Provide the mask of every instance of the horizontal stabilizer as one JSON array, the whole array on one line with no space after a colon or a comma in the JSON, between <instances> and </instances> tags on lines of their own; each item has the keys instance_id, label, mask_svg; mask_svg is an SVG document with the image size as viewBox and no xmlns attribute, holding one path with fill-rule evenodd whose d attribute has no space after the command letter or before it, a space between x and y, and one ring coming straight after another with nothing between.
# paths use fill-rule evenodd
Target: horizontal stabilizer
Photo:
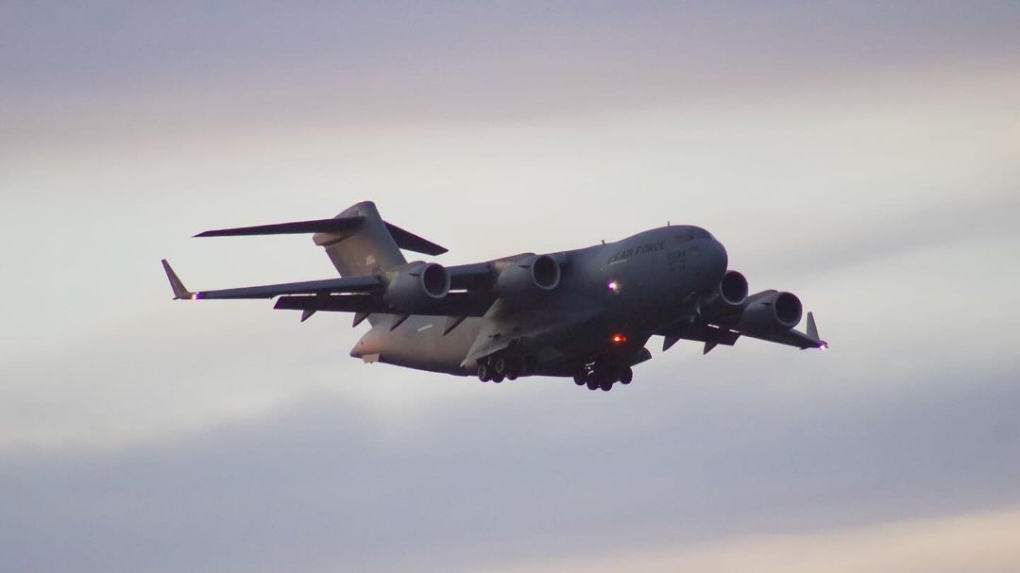
<instances>
[{"instance_id":1,"label":"horizontal stabilizer","mask_svg":"<svg viewBox=\"0 0 1020 573\"><path fill-rule=\"evenodd\" d=\"M326 219L213 230L198 233L195 237L253 236L266 235L304 234L315 233L339 233L353 230L363 223L364 216L351 216ZM397 246L402 249L434 256L446 253L447 249L386 221L385 225Z\"/></svg>"},{"instance_id":2,"label":"horizontal stabilizer","mask_svg":"<svg viewBox=\"0 0 1020 573\"><path fill-rule=\"evenodd\" d=\"M352 230L361 224L364 218L360 216L348 217L263 225L205 231L194 236L197 237L250 236L267 235L318 233L334 233Z\"/></svg>"},{"instance_id":3,"label":"horizontal stabilizer","mask_svg":"<svg viewBox=\"0 0 1020 573\"><path fill-rule=\"evenodd\" d=\"M435 256L448 252L448 249L427 240L390 223L386 222L385 224L392 237L399 248L428 255Z\"/></svg>"}]
</instances>

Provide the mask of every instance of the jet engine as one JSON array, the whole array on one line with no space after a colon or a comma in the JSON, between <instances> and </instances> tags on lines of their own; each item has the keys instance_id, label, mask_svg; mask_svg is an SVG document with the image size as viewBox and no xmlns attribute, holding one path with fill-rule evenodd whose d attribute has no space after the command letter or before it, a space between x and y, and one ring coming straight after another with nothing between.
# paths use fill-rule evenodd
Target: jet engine
<instances>
[{"instance_id":1,"label":"jet engine","mask_svg":"<svg viewBox=\"0 0 1020 573\"><path fill-rule=\"evenodd\" d=\"M532 255L509 263L499 272L496 282L496 289L502 297L520 297L554 290L559 284L561 276L560 266L554 258L548 255Z\"/></svg>"},{"instance_id":2,"label":"jet engine","mask_svg":"<svg viewBox=\"0 0 1020 573\"><path fill-rule=\"evenodd\" d=\"M788 330L794 327L800 322L802 315L802 304L798 297L788 292L775 292L749 304L742 313L738 329L751 333L766 334L774 332Z\"/></svg>"},{"instance_id":3,"label":"jet engine","mask_svg":"<svg viewBox=\"0 0 1020 573\"><path fill-rule=\"evenodd\" d=\"M701 309L702 315L711 317L721 315L730 315L739 311L746 303L748 292L748 282L742 274L731 269L725 273L718 286L707 298Z\"/></svg>"},{"instance_id":4,"label":"jet engine","mask_svg":"<svg viewBox=\"0 0 1020 573\"><path fill-rule=\"evenodd\" d=\"M447 270L442 266L435 263L416 262L409 264L391 275L382 298L389 304L400 311L412 312L424 309L446 297L450 289L451 282Z\"/></svg>"}]
</instances>

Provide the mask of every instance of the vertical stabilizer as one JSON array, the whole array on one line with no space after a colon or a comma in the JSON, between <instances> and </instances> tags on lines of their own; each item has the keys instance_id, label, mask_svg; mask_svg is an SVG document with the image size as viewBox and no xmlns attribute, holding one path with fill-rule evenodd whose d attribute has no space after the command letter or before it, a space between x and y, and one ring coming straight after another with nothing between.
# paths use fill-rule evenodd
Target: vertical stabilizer
<instances>
[{"instance_id":1,"label":"vertical stabilizer","mask_svg":"<svg viewBox=\"0 0 1020 573\"><path fill-rule=\"evenodd\" d=\"M353 228L335 232L321 232L313 234L313 239L316 244L323 247L341 276L348 277L376 274L403 265L407 262L373 202L367 201L356 204L337 215L336 219L362 217L361 223Z\"/></svg>"}]
</instances>

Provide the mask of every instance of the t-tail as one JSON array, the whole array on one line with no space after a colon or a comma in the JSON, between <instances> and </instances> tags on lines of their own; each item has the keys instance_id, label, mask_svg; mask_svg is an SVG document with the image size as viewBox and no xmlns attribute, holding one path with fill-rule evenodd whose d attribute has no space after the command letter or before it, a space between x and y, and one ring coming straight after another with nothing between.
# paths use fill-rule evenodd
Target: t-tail
<instances>
[{"instance_id":1,"label":"t-tail","mask_svg":"<svg viewBox=\"0 0 1020 573\"><path fill-rule=\"evenodd\" d=\"M314 234L313 239L316 244L324 248L331 261L341 276L346 277L369 275L380 273L407 263L394 234L386 223L382 219L374 203L367 201L356 204L341 213L333 221L351 221L351 225L328 231L321 231Z\"/></svg>"},{"instance_id":2,"label":"t-tail","mask_svg":"<svg viewBox=\"0 0 1020 573\"><path fill-rule=\"evenodd\" d=\"M197 237L245 236L312 233L315 244L323 247L339 274L345 278L375 275L408 263L400 249L436 256L445 253L447 249L383 220L373 202L365 200L350 207L331 219L304 221L236 228L213 230L200 233ZM303 318L311 315L310 311Z\"/></svg>"},{"instance_id":3,"label":"t-tail","mask_svg":"<svg viewBox=\"0 0 1020 573\"><path fill-rule=\"evenodd\" d=\"M430 255L439 255L445 253L446 249L383 220L373 202L365 201L352 206L331 219L305 221L215 230L199 233L196 237L244 236L313 233L314 242L325 249L335 267L344 278L376 274L406 264L406 260L400 250L404 249Z\"/></svg>"}]
</instances>

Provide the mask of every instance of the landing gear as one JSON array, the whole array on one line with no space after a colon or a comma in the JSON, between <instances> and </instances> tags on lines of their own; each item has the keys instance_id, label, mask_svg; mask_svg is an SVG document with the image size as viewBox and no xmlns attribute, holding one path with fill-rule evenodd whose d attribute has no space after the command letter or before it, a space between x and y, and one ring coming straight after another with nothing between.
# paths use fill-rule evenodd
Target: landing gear
<instances>
[{"instance_id":1,"label":"landing gear","mask_svg":"<svg viewBox=\"0 0 1020 573\"><path fill-rule=\"evenodd\" d=\"M497 356L492 362L495 372L504 376L509 380L514 380L522 375L524 368L524 361L523 357L505 356Z\"/></svg>"},{"instance_id":2,"label":"landing gear","mask_svg":"<svg viewBox=\"0 0 1020 573\"><path fill-rule=\"evenodd\" d=\"M629 367L625 367L620 374L619 381L624 385L628 385L633 379L633 370Z\"/></svg>"},{"instance_id":3,"label":"landing gear","mask_svg":"<svg viewBox=\"0 0 1020 573\"><path fill-rule=\"evenodd\" d=\"M608 392L618 382L625 385L629 384L633 379L633 372L630 367L597 361L587 365L573 375L574 382L579 386L586 385L590 391L600 389Z\"/></svg>"},{"instance_id":4,"label":"landing gear","mask_svg":"<svg viewBox=\"0 0 1020 573\"><path fill-rule=\"evenodd\" d=\"M504 380L514 380L531 371L534 367L534 361L524 356L505 354L498 354L481 360L478 367L478 377L482 382L491 381L498 383Z\"/></svg>"},{"instance_id":5,"label":"landing gear","mask_svg":"<svg viewBox=\"0 0 1020 573\"><path fill-rule=\"evenodd\" d=\"M500 374L506 374L508 370L508 360L504 357L497 357L493 362L494 371Z\"/></svg>"},{"instance_id":6,"label":"landing gear","mask_svg":"<svg viewBox=\"0 0 1020 573\"><path fill-rule=\"evenodd\" d=\"M492 380L492 377L490 373L489 368L486 364L483 363L478 366L477 376L482 383Z\"/></svg>"}]
</instances>

